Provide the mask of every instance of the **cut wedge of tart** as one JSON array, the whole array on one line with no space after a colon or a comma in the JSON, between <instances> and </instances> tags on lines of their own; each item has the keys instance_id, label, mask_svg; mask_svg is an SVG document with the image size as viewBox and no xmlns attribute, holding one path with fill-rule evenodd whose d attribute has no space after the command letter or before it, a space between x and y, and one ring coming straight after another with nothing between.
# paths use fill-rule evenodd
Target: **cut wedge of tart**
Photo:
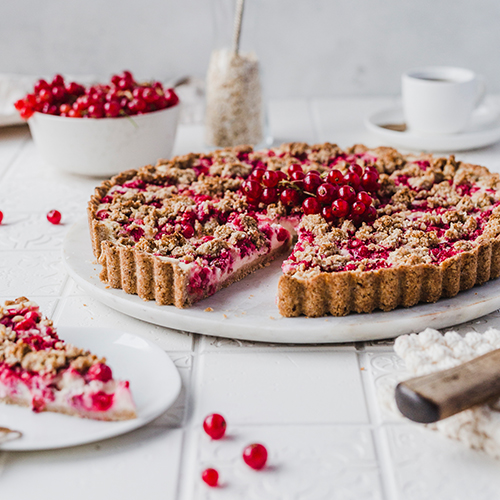
<instances>
[{"instance_id":1,"label":"cut wedge of tart","mask_svg":"<svg viewBox=\"0 0 500 500\"><path fill-rule=\"evenodd\" d=\"M97 188L89 203L88 214L94 254L102 265L101 280L114 287L158 303L187 307L254 271L288 249L296 237L291 255L285 260L278 288L277 303L282 316L343 315L412 306L420 302L434 302L443 297L449 297L500 275L500 177L485 168L456 161L454 157L436 159L430 155L404 155L391 148L369 149L359 144L344 151L334 144L309 145L302 143L293 143L258 152L244 146L200 154L190 154L120 174Z\"/></svg>"},{"instance_id":2,"label":"cut wedge of tart","mask_svg":"<svg viewBox=\"0 0 500 500\"><path fill-rule=\"evenodd\" d=\"M110 421L131 419L136 417L135 407L128 382L115 380L105 358L100 358L88 351L66 343L59 338L51 321L41 316L38 305L23 296L13 301L7 301L0 309L0 401L7 403L30 407L35 412L49 411L93 419Z\"/></svg>"}]
</instances>

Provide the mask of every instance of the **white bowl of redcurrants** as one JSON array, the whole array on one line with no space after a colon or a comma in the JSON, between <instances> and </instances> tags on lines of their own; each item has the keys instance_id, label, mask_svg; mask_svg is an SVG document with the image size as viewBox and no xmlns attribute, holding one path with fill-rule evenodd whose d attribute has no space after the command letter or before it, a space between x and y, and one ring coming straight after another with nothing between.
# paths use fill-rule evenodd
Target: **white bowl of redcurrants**
<instances>
[{"instance_id":1,"label":"white bowl of redcurrants","mask_svg":"<svg viewBox=\"0 0 500 500\"><path fill-rule=\"evenodd\" d=\"M61 75L56 75L50 83L41 79L34 85L34 91L14 104L22 118L27 120L35 143L43 160L56 168L67 172L92 176L109 176L128 169L136 169L144 165L154 163L160 158L170 158L173 149L179 114L179 100L173 89L165 89L160 82L137 83L129 70L114 76L108 84L99 84L86 87L74 82L65 82Z\"/></svg>"}]
</instances>

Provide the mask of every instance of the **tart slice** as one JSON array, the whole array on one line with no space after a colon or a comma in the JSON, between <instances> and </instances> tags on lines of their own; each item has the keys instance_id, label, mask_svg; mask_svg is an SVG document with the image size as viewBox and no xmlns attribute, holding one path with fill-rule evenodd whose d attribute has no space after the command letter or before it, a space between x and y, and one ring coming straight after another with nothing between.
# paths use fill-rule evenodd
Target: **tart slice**
<instances>
[{"instance_id":1,"label":"tart slice","mask_svg":"<svg viewBox=\"0 0 500 500\"><path fill-rule=\"evenodd\" d=\"M88 351L66 343L58 337L51 321L41 316L38 305L23 296L13 301L6 301L4 306L0 308L0 401L7 403L31 407L34 412L50 411L99 420L115 421L136 418L136 412L128 382L115 380L105 358L99 358Z\"/></svg>"}]
</instances>

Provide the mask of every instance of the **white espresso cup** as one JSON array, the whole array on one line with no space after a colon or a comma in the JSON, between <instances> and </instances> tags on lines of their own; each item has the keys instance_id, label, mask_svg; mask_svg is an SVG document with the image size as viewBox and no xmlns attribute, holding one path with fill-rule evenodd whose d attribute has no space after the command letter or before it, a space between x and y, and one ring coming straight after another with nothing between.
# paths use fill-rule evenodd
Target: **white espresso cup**
<instances>
[{"instance_id":1,"label":"white espresso cup","mask_svg":"<svg viewBox=\"0 0 500 500\"><path fill-rule=\"evenodd\" d=\"M402 77L402 98L405 121L410 132L430 134L451 134L461 132L466 129L474 110L483 98L485 88L483 79L470 70L452 67L437 66L407 71Z\"/></svg>"}]
</instances>

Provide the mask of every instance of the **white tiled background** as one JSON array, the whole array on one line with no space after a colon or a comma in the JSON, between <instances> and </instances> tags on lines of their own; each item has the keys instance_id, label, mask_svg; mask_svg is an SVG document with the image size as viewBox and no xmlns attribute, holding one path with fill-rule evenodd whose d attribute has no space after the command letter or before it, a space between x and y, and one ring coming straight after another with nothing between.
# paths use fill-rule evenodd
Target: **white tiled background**
<instances>
[{"instance_id":1,"label":"white tiled background","mask_svg":"<svg viewBox=\"0 0 500 500\"><path fill-rule=\"evenodd\" d=\"M376 386L402 369L390 342L301 346L260 344L189 334L147 324L111 310L83 292L64 271L60 254L63 237L73 222L84 216L86 203L98 180L60 174L42 163L25 128L0 129L0 209L5 214L0 229L0 300L25 295L37 301L56 324L118 328L150 339L170 354L182 376L183 388L179 399L167 413L140 430L102 442L68 449L39 452L0 452L0 500L135 499L356 500L459 500L500 498L499 462L415 425L383 413L376 400ZM379 142L364 131L361 124L365 114L392 103L389 99L364 98L347 100L273 101L270 107L271 127L277 142L297 140L338 142L343 147L358 141L377 146ZM261 472L252 471L241 462L242 448L252 442L262 442L269 450L269 466ZM213 442L200 429L204 416L215 411L224 414L228 422L228 435L223 441ZM179 132L175 154L203 149L201 127L184 125ZM457 155L500 172L500 144L485 149ZM201 471L211 465L220 471L222 487L210 490L200 479ZM490 326L500 327L499 311L460 328L482 331ZM55 208L63 213L63 225L51 226L45 219L46 211Z\"/></svg>"}]
</instances>

